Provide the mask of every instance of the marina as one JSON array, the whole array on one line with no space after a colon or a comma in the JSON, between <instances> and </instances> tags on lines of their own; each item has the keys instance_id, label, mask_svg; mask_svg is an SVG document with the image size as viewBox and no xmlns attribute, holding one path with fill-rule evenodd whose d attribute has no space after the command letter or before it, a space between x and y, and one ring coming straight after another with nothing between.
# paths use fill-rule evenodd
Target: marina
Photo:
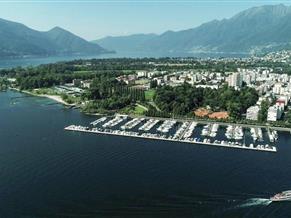
<instances>
[{"instance_id":1,"label":"marina","mask_svg":"<svg viewBox=\"0 0 291 218\"><path fill-rule=\"evenodd\" d=\"M126 116L116 116L114 119L110 120L101 126L104 128L111 127L113 127L117 125L123 121L128 117Z\"/></svg>"},{"instance_id":2,"label":"marina","mask_svg":"<svg viewBox=\"0 0 291 218\"><path fill-rule=\"evenodd\" d=\"M162 125L158 127L157 131L161 132L162 133L168 133L173 126L175 125L176 121L174 120L168 120L164 121Z\"/></svg>"},{"instance_id":3,"label":"marina","mask_svg":"<svg viewBox=\"0 0 291 218\"><path fill-rule=\"evenodd\" d=\"M160 120L149 119L143 126L139 127L139 130L148 131L150 131L159 121Z\"/></svg>"},{"instance_id":4,"label":"marina","mask_svg":"<svg viewBox=\"0 0 291 218\"><path fill-rule=\"evenodd\" d=\"M171 141L194 144L209 145L228 148L232 148L270 152L277 152L277 149L274 143L278 138L276 130L270 130L264 131L260 128L245 128L235 125L228 125L226 128L214 123L204 125L191 121L186 121L182 122L174 119L168 119L164 120L145 118L133 118L126 116L119 115L110 118L106 117L100 118L90 123L90 126L72 125L65 127L65 130L101 134L122 136L149 139Z\"/></svg>"},{"instance_id":5,"label":"marina","mask_svg":"<svg viewBox=\"0 0 291 218\"><path fill-rule=\"evenodd\" d=\"M122 126L121 125L121 129L125 130L126 129L131 129L133 128L143 121L144 121L144 118L135 118L131 120Z\"/></svg>"}]
</instances>

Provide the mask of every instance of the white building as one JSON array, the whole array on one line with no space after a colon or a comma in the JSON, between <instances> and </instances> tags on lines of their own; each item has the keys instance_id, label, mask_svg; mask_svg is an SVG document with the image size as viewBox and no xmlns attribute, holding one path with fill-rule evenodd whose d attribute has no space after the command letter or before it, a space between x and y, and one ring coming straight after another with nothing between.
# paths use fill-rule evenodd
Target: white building
<instances>
[{"instance_id":1,"label":"white building","mask_svg":"<svg viewBox=\"0 0 291 218\"><path fill-rule=\"evenodd\" d=\"M254 121L258 120L259 110L260 112L260 107L258 106L252 106L248 108L247 111L246 115L246 119L251 120L256 120Z\"/></svg>"},{"instance_id":2,"label":"white building","mask_svg":"<svg viewBox=\"0 0 291 218\"><path fill-rule=\"evenodd\" d=\"M146 71L138 71L137 74L138 79L139 78L143 77L147 77L148 76L148 72Z\"/></svg>"},{"instance_id":3,"label":"white building","mask_svg":"<svg viewBox=\"0 0 291 218\"><path fill-rule=\"evenodd\" d=\"M276 83L273 88L273 90L272 90L274 94L279 94L277 95L282 94L280 93L284 91L281 83Z\"/></svg>"},{"instance_id":4,"label":"white building","mask_svg":"<svg viewBox=\"0 0 291 218\"><path fill-rule=\"evenodd\" d=\"M237 89L241 87L242 85L242 77L240 73L234 73L230 75L227 78L228 85L229 87L233 87Z\"/></svg>"},{"instance_id":5,"label":"white building","mask_svg":"<svg viewBox=\"0 0 291 218\"><path fill-rule=\"evenodd\" d=\"M281 109L283 108L277 105L275 105L271 106L268 110L267 121L276 121L280 119L282 115L283 110Z\"/></svg>"},{"instance_id":6,"label":"white building","mask_svg":"<svg viewBox=\"0 0 291 218\"><path fill-rule=\"evenodd\" d=\"M86 81L81 81L81 87L84 88L90 88L91 86L92 81L88 80Z\"/></svg>"}]
</instances>

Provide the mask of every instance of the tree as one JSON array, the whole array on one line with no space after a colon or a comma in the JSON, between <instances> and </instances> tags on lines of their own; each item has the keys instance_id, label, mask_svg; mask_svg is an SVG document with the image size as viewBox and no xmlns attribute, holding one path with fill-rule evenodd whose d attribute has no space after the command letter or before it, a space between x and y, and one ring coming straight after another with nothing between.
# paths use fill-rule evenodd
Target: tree
<instances>
[{"instance_id":1,"label":"tree","mask_svg":"<svg viewBox=\"0 0 291 218\"><path fill-rule=\"evenodd\" d=\"M269 105L270 107L270 102L267 100L263 101L262 101L260 109L258 116L258 120L261 122L265 122L267 120L267 116Z\"/></svg>"},{"instance_id":2,"label":"tree","mask_svg":"<svg viewBox=\"0 0 291 218\"><path fill-rule=\"evenodd\" d=\"M158 85L157 80L151 80L150 84L150 88L156 88Z\"/></svg>"}]
</instances>

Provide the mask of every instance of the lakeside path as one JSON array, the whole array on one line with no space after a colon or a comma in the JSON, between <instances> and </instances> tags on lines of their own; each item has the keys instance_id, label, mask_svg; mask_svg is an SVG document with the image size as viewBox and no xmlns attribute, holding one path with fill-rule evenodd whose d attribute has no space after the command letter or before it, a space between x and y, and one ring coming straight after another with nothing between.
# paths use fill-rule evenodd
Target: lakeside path
<instances>
[{"instance_id":1,"label":"lakeside path","mask_svg":"<svg viewBox=\"0 0 291 218\"><path fill-rule=\"evenodd\" d=\"M61 97L62 96L54 95L40 94L36 94L29 91L24 90L20 90L16 88L9 88L12 90L16 91L30 95L38 97L43 97L48 98L62 104L66 106L74 106L77 104L70 104L64 101Z\"/></svg>"}]
</instances>

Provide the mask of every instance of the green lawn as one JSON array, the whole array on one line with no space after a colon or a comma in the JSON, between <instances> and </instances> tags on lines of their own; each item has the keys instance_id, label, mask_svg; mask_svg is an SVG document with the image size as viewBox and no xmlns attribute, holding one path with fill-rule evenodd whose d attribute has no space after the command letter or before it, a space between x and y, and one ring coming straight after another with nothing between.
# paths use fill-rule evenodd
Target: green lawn
<instances>
[{"instance_id":1,"label":"green lawn","mask_svg":"<svg viewBox=\"0 0 291 218\"><path fill-rule=\"evenodd\" d=\"M136 105L134 109L133 113L137 115L142 115L147 111L142 107L141 107L138 105Z\"/></svg>"},{"instance_id":2,"label":"green lawn","mask_svg":"<svg viewBox=\"0 0 291 218\"><path fill-rule=\"evenodd\" d=\"M61 93L58 93L55 89L51 88L38 88L40 89L36 89L32 91L33 93L37 94L41 94L54 95L58 95Z\"/></svg>"},{"instance_id":3,"label":"green lawn","mask_svg":"<svg viewBox=\"0 0 291 218\"><path fill-rule=\"evenodd\" d=\"M128 106L127 106L119 111L121 113L129 114L138 115L144 115L146 111L143 107L141 107L138 105L130 105Z\"/></svg>"},{"instance_id":4,"label":"green lawn","mask_svg":"<svg viewBox=\"0 0 291 218\"><path fill-rule=\"evenodd\" d=\"M145 91L145 99L148 101L153 101L153 97L154 97L156 91L154 89L150 89L150 90Z\"/></svg>"},{"instance_id":5,"label":"green lawn","mask_svg":"<svg viewBox=\"0 0 291 218\"><path fill-rule=\"evenodd\" d=\"M136 80L135 83L137 85L144 85L148 83L149 83L149 79L138 79L140 80Z\"/></svg>"}]
</instances>

